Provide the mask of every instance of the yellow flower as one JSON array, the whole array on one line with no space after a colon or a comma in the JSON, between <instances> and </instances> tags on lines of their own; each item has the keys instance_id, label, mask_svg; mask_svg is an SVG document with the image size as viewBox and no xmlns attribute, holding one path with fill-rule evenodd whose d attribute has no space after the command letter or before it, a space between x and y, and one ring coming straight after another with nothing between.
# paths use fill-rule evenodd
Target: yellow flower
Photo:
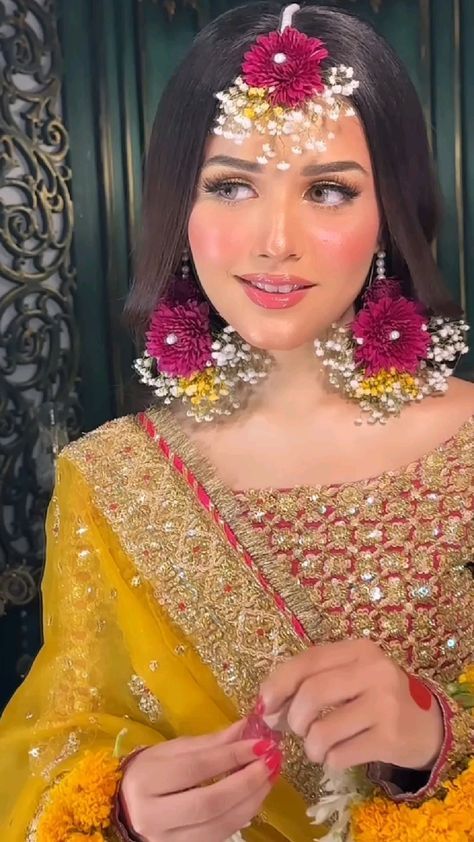
<instances>
[{"instance_id":1,"label":"yellow flower","mask_svg":"<svg viewBox=\"0 0 474 842\"><path fill-rule=\"evenodd\" d=\"M380 397L385 394L392 394L394 391L394 387L398 386L402 393L407 396L413 397L417 397L419 390L412 375L397 372L393 367L389 370L382 370L378 374L364 378L361 383L362 394L371 397Z\"/></svg>"},{"instance_id":2,"label":"yellow flower","mask_svg":"<svg viewBox=\"0 0 474 842\"><path fill-rule=\"evenodd\" d=\"M219 400L220 396L228 394L228 388L217 379L217 373L215 368L209 367L190 378L183 378L179 380L179 386L191 399L191 403L198 406L204 401L215 402Z\"/></svg>"},{"instance_id":3,"label":"yellow flower","mask_svg":"<svg viewBox=\"0 0 474 842\"><path fill-rule=\"evenodd\" d=\"M474 665L469 665L461 675L459 679L459 684L466 684L471 685L474 691Z\"/></svg>"},{"instance_id":4,"label":"yellow flower","mask_svg":"<svg viewBox=\"0 0 474 842\"><path fill-rule=\"evenodd\" d=\"M37 842L80 842L86 839L96 842L103 842L104 837L101 831L110 826L113 800L121 774L119 759L111 755L110 751L104 750L96 753L87 752L72 770L64 775L52 790L50 800L42 814L38 825Z\"/></svg>"},{"instance_id":5,"label":"yellow flower","mask_svg":"<svg viewBox=\"0 0 474 842\"><path fill-rule=\"evenodd\" d=\"M471 842L474 838L474 760L471 760L467 769L454 780L445 784L446 795L443 801L433 798L416 807L395 803L383 797L377 797L371 800L355 805L352 814L352 830L354 842L419 842L420 838L427 842Z\"/></svg>"}]
</instances>

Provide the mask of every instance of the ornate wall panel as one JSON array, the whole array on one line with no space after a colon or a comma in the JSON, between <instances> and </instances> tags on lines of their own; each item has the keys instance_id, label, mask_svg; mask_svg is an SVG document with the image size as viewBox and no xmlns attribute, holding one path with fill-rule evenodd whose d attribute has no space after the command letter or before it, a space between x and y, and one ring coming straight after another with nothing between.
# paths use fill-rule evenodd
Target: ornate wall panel
<instances>
[{"instance_id":1,"label":"ornate wall panel","mask_svg":"<svg viewBox=\"0 0 474 842\"><path fill-rule=\"evenodd\" d=\"M120 315L130 282L131 262L139 216L143 156L157 104L165 83L201 25L244 0L0 0L0 650L7 655L6 681L1 682L0 707L26 670L39 642L38 584L43 560L43 522L52 483L53 453L65 440L131 410L131 343L121 326ZM363 14L387 37L407 65L422 98L445 198L445 225L437 246L439 261L452 290L467 307L470 320L474 324L474 174L474 102L469 81L474 79L474 0L324 0ZM472 351L462 372L474 378L474 356Z\"/></svg>"},{"instance_id":2,"label":"ornate wall panel","mask_svg":"<svg viewBox=\"0 0 474 842\"><path fill-rule=\"evenodd\" d=\"M78 330L73 314L75 276L71 256L73 217L70 189L71 174L68 164L68 137L62 120L60 95L61 57L55 22L55 6L50 0L1 0L0 11L0 427L0 615L30 603L36 596L43 558L43 521L53 482L54 455L70 436L77 435L81 424L76 386L79 359ZM17 663L19 674L27 667L29 647L25 608L21 608L23 655ZM37 637L36 623L32 622L34 641Z\"/></svg>"}]
</instances>

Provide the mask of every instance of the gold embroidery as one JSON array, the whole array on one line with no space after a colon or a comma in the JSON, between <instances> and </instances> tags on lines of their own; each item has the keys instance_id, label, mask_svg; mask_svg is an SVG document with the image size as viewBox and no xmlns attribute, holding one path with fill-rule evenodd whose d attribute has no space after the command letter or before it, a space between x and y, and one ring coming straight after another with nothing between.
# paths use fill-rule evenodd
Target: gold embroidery
<instances>
[{"instance_id":1,"label":"gold embroidery","mask_svg":"<svg viewBox=\"0 0 474 842\"><path fill-rule=\"evenodd\" d=\"M98 507L114 530L129 557L134 560L138 574L149 583L159 604L164 607L193 643L204 663L209 665L221 686L242 714L247 713L257 694L260 683L277 662L303 650L305 645L284 615L276 611L272 596L263 588L235 550L231 548L224 534L211 527L209 516L190 493L189 488L133 419L124 418L110 423L68 447L62 456L71 458L86 476ZM299 745L292 748L289 757L289 776L308 799L316 799L319 792L320 768L304 763L302 749ZM303 590L297 602L303 606L312 604ZM146 487L139 481L144 473L147 477Z\"/></svg>"},{"instance_id":2,"label":"gold embroidery","mask_svg":"<svg viewBox=\"0 0 474 842\"><path fill-rule=\"evenodd\" d=\"M445 682L454 680L466 662L472 658L472 638L474 607L474 586L471 572L465 566L474 556L474 482L473 418L447 443L405 472L390 472L370 481L322 488L299 488L291 491L251 490L237 495L245 510L244 514L260 537L264 537L272 551L274 566L279 570L283 567L293 575L294 586L307 590L315 607L325 616L324 633L327 640L337 640L344 636L366 636L380 642L405 665Z\"/></svg>"},{"instance_id":3,"label":"gold embroidery","mask_svg":"<svg viewBox=\"0 0 474 842\"><path fill-rule=\"evenodd\" d=\"M154 723L158 721L162 715L161 705L157 699L146 685L143 679L134 673L128 683L129 688L133 696L138 699L138 705L140 710L148 718L150 722ZM150 669L156 669L157 667L150 664ZM158 664L155 660L152 664Z\"/></svg>"},{"instance_id":4,"label":"gold embroidery","mask_svg":"<svg viewBox=\"0 0 474 842\"><path fill-rule=\"evenodd\" d=\"M225 488L180 431L170 413L153 410L152 417L161 434L199 480L270 583L287 602L314 642L364 635L380 641L403 663L446 682L457 676L468 655L474 603L471 573L462 566L472 558L472 506L465 506L472 486L472 425L466 425L453 442L417 463L416 483L412 473L391 472L373 481L346 486L295 491L284 495L256 492L237 505L235 496ZM108 424L67 448L64 456L75 461L92 487L94 500L136 566L137 574L150 584L157 600L183 630L241 712L247 711L265 674L280 660L302 650L306 646L243 561L193 497L187 484L132 418L123 418ZM287 770L288 776L307 797L317 797L319 769L301 767L301 746L295 743ZM274 516L294 521L299 531L267 528L266 516L275 507ZM276 539L281 535L299 568L296 574ZM443 543L443 532L450 523L461 544ZM411 559L400 544L409 535ZM254 523L243 521L246 506L251 510ZM407 518L413 529L408 533L403 518ZM447 642L456 636L456 645L452 649ZM319 529L309 529L310 522L319 524Z\"/></svg>"}]
</instances>

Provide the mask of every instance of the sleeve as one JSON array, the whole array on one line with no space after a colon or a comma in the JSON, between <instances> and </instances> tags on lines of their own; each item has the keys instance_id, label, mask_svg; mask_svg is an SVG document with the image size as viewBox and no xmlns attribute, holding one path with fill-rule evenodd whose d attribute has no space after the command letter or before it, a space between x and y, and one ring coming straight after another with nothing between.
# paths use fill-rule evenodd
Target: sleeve
<instances>
[{"instance_id":1,"label":"sleeve","mask_svg":"<svg viewBox=\"0 0 474 842\"><path fill-rule=\"evenodd\" d=\"M134 672L132 658L124 631L123 602L119 613L117 595L120 580L103 525L94 508L89 487L74 462L67 458L67 448L58 459L55 490L48 511L46 526L47 556L42 586L44 643L27 677L8 705L0 722L0 774L2 797L0 801L0 835L11 842L58 842L76 837L71 828L95 839L116 839L112 825L114 802L120 776L120 764L112 754L119 735L123 754L168 738L171 734L161 715L159 702ZM136 601L129 606L129 623L140 622L139 607ZM84 792L90 796L88 806L84 802Z\"/></svg>"},{"instance_id":2,"label":"sleeve","mask_svg":"<svg viewBox=\"0 0 474 842\"><path fill-rule=\"evenodd\" d=\"M418 804L444 793L446 783L455 780L467 767L473 755L474 741L474 724L473 697L469 690L469 683L465 674L460 679L460 683L453 684L446 688L428 678L422 678L423 682L432 693L441 710L444 727L444 738L439 756L431 770L423 771L406 769L383 763L374 763L369 765L369 777L372 782L377 784L392 801Z\"/></svg>"}]
</instances>

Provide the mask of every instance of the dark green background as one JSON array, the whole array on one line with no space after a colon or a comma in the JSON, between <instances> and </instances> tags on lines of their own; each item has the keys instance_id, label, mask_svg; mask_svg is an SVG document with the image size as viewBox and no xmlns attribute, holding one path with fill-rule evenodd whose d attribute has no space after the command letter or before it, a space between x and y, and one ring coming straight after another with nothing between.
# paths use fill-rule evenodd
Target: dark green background
<instances>
[{"instance_id":1,"label":"dark green background","mask_svg":"<svg viewBox=\"0 0 474 842\"><path fill-rule=\"evenodd\" d=\"M82 338L82 393L86 429L94 428L106 419L127 410L125 391L133 351L118 324L130 277L129 256L133 246L133 233L139 217L141 162L158 100L168 77L202 23L241 2L214 0L200 4L200 14L179 4L173 21L157 1L141 0L62 0L60 31L64 54L64 87L67 127L69 132L75 214L75 250L78 279L77 312ZM377 14L366 0L337 4L366 15L394 46L408 67L420 93L432 136L445 202L445 225L438 244L439 262L454 293L467 299L471 324L474 320L474 239L467 234L474 229L474 143L467 140L474 137L474 2L467 0L383 0ZM472 354L464 368L474 369Z\"/></svg>"},{"instance_id":2,"label":"dark green background","mask_svg":"<svg viewBox=\"0 0 474 842\"><path fill-rule=\"evenodd\" d=\"M84 412L84 430L91 430L112 417L131 411L128 398L133 352L130 341L119 321L129 285L132 250L139 220L142 162L158 99L173 68L184 54L197 30L210 19L240 3L232 0L205 0L199 4L199 12L180 4L172 21L158 0L57 0L58 30L63 56L62 82L64 121L69 136L74 214L73 261L77 276L76 314L81 346L80 397ZM445 224L437 246L438 258L451 290L467 306L470 323L474 324L474 144L474 97L474 0L382 0L377 14L368 0L349 0L336 4L367 16L403 58L420 93L431 134L445 202ZM39 644L39 607L37 599L21 611L13 610L0 620L0 647L4 656L0 708L20 680L16 667L20 653L20 624L29 641L28 654L33 654ZM463 373L474 380L474 354L465 359Z\"/></svg>"}]
</instances>

